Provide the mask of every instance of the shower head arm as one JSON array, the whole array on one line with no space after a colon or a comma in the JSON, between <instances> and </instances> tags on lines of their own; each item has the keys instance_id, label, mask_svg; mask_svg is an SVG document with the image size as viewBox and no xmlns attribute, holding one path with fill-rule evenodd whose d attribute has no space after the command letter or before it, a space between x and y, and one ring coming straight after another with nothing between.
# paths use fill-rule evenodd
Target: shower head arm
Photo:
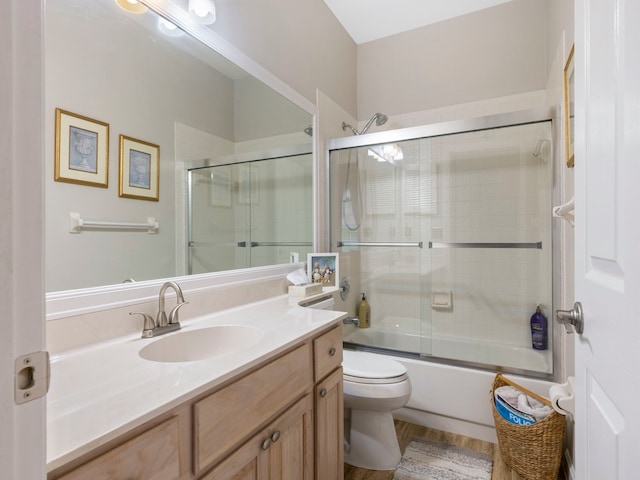
<instances>
[{"instance_id":1,"label":"shower head arm","mask_svg":"<svg viewBox=\"0 0 640 480\"><path fill-rule=\"evenodd\" d=\"M387 122L388 117L381 113L375 113L360 132L358 131L352 126L343 121L342 126L343 131L349 128L354 135L361 135L366 133L368 129L372 126L372 125L375 120L376 125L380 126Z\"/></svg>"},{"instance_id":2,"label":"shower head arm","mask_svg":"<svg viewBox=\"0 0 640 480\"><path fill-rule=\"evenodd\" d=\"M351 125L343 121L342 124L342 128L344 132L347 128L351 130L354 135L360 135L360 133Z\"/></svg>"},{"instance_id":3,"label":"shower head arm","mask_svg":"<svg viewBox=\"0 0 640 480\"><path fill-rule=\"evenodd\" d=\"M368 122L363 128L360 133L361 134L362 134L366 133L371 126L372 126L373 122L377 119L380 114L378 113L376 113Z\"/></svg>"}]
</instances>

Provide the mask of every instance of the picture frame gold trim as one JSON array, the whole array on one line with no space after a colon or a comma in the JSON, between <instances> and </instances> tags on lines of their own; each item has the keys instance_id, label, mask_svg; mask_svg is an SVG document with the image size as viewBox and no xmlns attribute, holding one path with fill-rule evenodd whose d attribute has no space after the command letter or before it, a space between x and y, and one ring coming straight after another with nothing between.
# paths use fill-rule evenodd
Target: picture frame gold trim
<instances>
[{"instance_id":1,"label":"picture frame gold trim","mask_svg":"<svg viewBox=\"0 0 640 480\"><path fill-rule=\"evenodd\" d=\"M109 124L101 121L62 109L56 107L55 114L54 181L104 188L108 188L109 142Z\"/></svg>"},{"instance_id":2,"label":"picture frame gold trim","mask_svg":"<svg viewBox=\"0 0 640 480\"><path fill-rule=\"evenodd\" d=\"M574 105L575 101L574 64L574 54L575 44L571 49L563 70L563 103L564 125L565 162L568 168L573 168L575 164L574 151Z\"/></svg>"},{"instance_id":3,"label":"picture frame gold trim","mask_svg":"<svg viewBox=\"0 0 640 480\"><path fill-rule=\"evenodd\" d=\"M119 197L152 201L159 201L160 146L158 145L121 134L119 138Z\"/></svg>"}]
</instances>

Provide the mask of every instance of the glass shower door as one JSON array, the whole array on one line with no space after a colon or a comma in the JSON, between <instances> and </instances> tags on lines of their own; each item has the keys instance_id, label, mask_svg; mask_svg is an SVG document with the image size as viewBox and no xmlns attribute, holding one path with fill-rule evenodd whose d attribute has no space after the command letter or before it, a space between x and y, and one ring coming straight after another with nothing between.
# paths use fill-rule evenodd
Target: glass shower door
<instances>
[{"instance_id":1,"label":"glass shower door","mask_svg":"<svg viewBox=\"0 0 640 480\"><path fill-rule=\"evenodd\" d=\"M425 140L410 140L401 142L335 151L330 152L331 198L331 244L339 253L343 271L350 272L351 290L360 295L351 296L349 310L355 312L364 292L371 307L371 327L367 329L348 328L344 340L350 343L417 355L430 349L430 312L422 307L424 297L429 295L429 263L425 259L425 229L429 223L430 207L430 177L423 157Z\"/></svg>"},{"instance_id":2,"label":"glass shower door","mask_svg":"<svg viewBox=\"0 0 640 480\"><path fill-rule=\"evenodd\" d=\"M250 195L239 188L245 172L243 163L194 169L189 171L190 198L189 210L188 274L194 274L221 271L247 267L251 266L249 234L250 230Z\"/></svg>"},{"instance_id":3,"label":"glass shower door","mask_svg":"<svg viewBox=\"0 0 640 480\"><path fill-rule=\"evenodd\" d=\"M188 273L193 274L304 261L313 248L312 179L312 154L304 153L247 162L194 168L188 171L189 192L188 259Z\"/></svg>"}]
</instances>

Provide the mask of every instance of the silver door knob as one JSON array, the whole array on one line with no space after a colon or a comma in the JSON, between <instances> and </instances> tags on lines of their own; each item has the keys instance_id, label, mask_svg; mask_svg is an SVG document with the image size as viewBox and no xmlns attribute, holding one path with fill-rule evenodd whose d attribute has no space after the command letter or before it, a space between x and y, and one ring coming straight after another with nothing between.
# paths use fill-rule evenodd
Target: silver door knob
<instances>
[{"instance_id":1,"label":"silver door knob","mask_svg":"<svg viewBox=\"0 0 640 480\"><path fill-rule=\"evenodd\" d=\"M573 310L556 310L556 318L559 323L565 325L569 324L573 326L576 332L579 334L583 333L584 328L584 324L583 311L582 306L580 302L575 302Z\"/></svg>"}]
</instances>

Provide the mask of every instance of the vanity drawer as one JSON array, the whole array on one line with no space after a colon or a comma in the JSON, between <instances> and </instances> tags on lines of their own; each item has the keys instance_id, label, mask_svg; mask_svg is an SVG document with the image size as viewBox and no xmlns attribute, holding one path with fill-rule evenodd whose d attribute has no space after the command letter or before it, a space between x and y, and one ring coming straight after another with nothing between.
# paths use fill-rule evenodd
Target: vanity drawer
<instances>
[{"instance_id":1,"label":"vanity drawer","mask_svg":"<svg viewBox=\"0 0 640 480\"><path fill-rule=\"evenodd\" d=\"M174 480L180 477L179 440L179 422L178 417L173 417L133 438L62 476L57 478L61 480L112 479L131 479L152 478L156 480Z\"/></svg>"},{"instance_id":2,"label":"vanity drawer","mask_svg":"<svg viewBox=\"0 0 640 480\"><path fill-rule=\"evenodd\" d=\"M327 333L314 340L314 364L315 382L319 381L342 364L342 350L343 346L342 325L338 325Z\"/></svg>"},{"instance_id":3,"label":"vanity drawer","mask_svg":"<svg viewBox=\"0 0 640 480\"><path fill-rule=\"evenodd\" d=\"M264 426L271 418L312 388L312 359L311 346L306 344L205 398L194 405L194 450L196 475L222 458L258 429Z\"/></svg>"}]
</instances>

